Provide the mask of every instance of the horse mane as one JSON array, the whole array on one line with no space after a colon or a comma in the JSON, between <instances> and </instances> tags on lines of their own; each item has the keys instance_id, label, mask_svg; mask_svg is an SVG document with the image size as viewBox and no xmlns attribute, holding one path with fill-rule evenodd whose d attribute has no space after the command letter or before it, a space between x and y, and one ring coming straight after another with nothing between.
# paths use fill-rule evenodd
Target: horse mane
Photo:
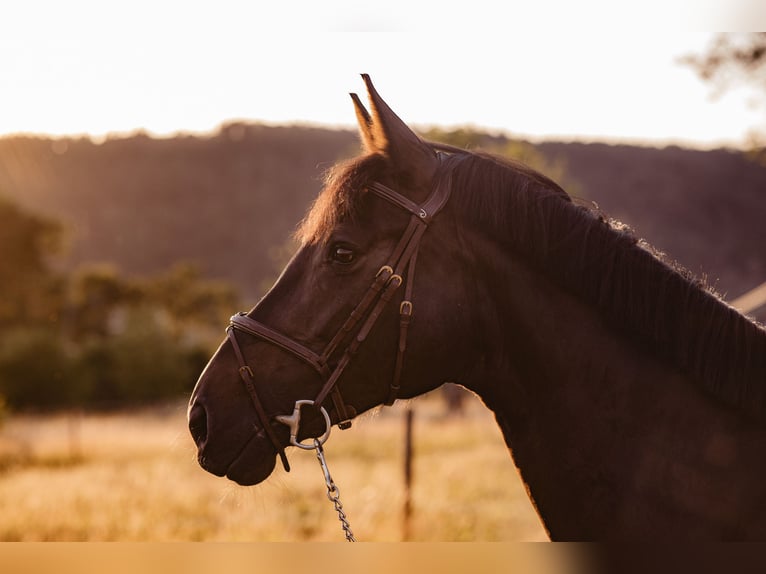
<instances>
[{"instance_id":1,"label":"horse mane","mask_svg":"<svg viewBox=\"0 0 766 574\"><path fill-rule=\"evenodd\" d=\"M452 174L453 200L468 220L516 253L530 265L599 312L606 322L688 376L725 403L757 417L766 416L766 330L728 305L705 283L634 235L628 227L617 221L606 218L592 206L572 201L559 186L529 168L485 154L468 153L453 156L444 167Z\"/></svg>"},{"instance_id":2,"label":"horse mane","mask_svg":"<svg viewBox=\"0 0 766 574\"><path fill-rule=\"evenodd\" d=\"M529 265L596 310L608 324L683 373L727 404L762 419L766 414L766 330L725 303L708 285L637 237L622 223L605 217L591 205L575 201L559 186L547 177L518 162L483 153L467 152L451 154L442 164L437 177L452 177L452 200L467 223L483 231L525 260ZM325 240L340 219L354 218L367 184L391 172L385 157L371 153L337 165L326 174L325 186L295 235L304 244Z\"/></svg>"}]
</instances>

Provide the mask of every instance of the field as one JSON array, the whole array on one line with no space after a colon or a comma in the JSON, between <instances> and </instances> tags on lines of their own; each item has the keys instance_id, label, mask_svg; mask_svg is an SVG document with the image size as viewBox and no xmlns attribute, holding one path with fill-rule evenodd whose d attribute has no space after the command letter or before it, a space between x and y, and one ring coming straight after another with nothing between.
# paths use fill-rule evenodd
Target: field
<instances>
[{"instance_id":1,"label":"field","mask_svg":"<svg viewBox=\"0 0 766 574\"><path fill-rule=\"evenodd\" d=\"M15 415L0 430L0 541L343 541L343 536L334 510L326 495L322 472L313 453L291 449L288 454L294 469L288 475L280 467L264 484L246 488L206 473L198 467L185 419L185 402L140 411L108 414ZM412 513L408 539L419 541L496 541L547 540L545 533L521 483L491 413L472 396L466 403L462 416L449 416L439 395L431 395L409 403L415 411ZM399 541L404 538L403 513L404 405L397 405L360 418L349 431L334 429L324 451L356 538L365 541Z\"/></svg>"}]
</instances>

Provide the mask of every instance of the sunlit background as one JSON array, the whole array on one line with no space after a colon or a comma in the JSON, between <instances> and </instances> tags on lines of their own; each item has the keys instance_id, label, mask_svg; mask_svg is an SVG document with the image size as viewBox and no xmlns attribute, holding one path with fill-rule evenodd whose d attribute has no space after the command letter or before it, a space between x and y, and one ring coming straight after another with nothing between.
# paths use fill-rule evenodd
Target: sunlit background
<instances>
[{"instance_id":1,"label":"sunlit background","mask_svg":"<svg viewBox=\"0 0 766 574\"><path fill-rule=\"evenodd\" d=\"M220 341L229 314L257 302L295 248L291 233L320 187L323 169L359 151L350 92L365 93L359 73L368 72L386 101L409 124L429 137L520 158L559 181L570 192L622 219L719 287L728 301L766 280L764 201L766 168L746 154L764 131L764 94L745 82L719 90L683 60L707 52L721 29L748 29L763 16L754 2L649 0L627 8L603 1L509 3L496 0L462 2L392 0L369 7L355 0L300 2L140 0L129 2L29 0L0 6L0 540L341 540L314 456L294 456L291 475L279 472L262 486L244 490L200 470L186 425L186 398L202 366ZM546 540L546 536L490 412L472 394L433 394L417 401L412 520L403 521L403 404L362 419L347 433L334 433L327 455L360 540Z\"/></svg>"},{"instance_id":2,"label":"sunlit background","mask_svg":"<svg viewBox=\"0 0 766 574\"><path fill-rule=\"evenodd\" d=\"M536 2L520 7L487 1L471 2L472 18L449 4L394 1L374 10L349 1L321 3L144 1L120 4L76 0L72 2L27 2L4 6L0 12L0 133L88 134L99 137L110 132L130 132L140 129L159 135L212 130L225 121L235 119L351 126L353 119L343 93L360 89L359 72L369 72L403 118L416 125L473 125L532 138L567 138L645 142L676 142L695 146L738 145L762 115L747 90L732 90L714 102L710 88L677 59L708 47L716 25L725 25L737 12L736 2L724 9L711 2L649 2L620 14L623 24L612 30L590 20L607 10L602 2L576 3Z\"/></svg>"}]
</instances>

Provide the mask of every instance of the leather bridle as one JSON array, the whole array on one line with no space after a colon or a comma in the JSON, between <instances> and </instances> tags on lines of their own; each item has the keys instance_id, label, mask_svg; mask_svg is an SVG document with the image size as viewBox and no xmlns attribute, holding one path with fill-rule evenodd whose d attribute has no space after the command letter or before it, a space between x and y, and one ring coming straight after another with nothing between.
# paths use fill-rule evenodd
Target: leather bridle
<instances>
[{"instance_id":1,"label":"leather bridle","mask_svg":"<svg viewBox=\"0 0 766 574\"><path fill-rule=\"evenodd\" d=\"M404 293L399 306L399 338L395 366L385 405L392 405L398 394L404 357L406 351L408 330L413 311L412 295L417 254L421 239L429 224L447 203L451 191L450 178L448 174L440 180L424 203L418 204L377 181L369 185L368 191L411 214L408 225L387 261L379 270L367 291L338 331L320 354L285 335L261 323L244 313L238 313L231 317L227 332L239 365L239 374L251 398L261 425L280 457L286 471L290 470L284 448L271 427L270 419L255 388L253 371L247 363L235 333L239 331L269 342L308 364L316 371L324 383L314 401L301 401L320 408L327 397L331 398L338 419L336 423L341 429L351 427L351 421L357 414L354 408L343 401L337 382L361 345L365 340L386 306L400 286L405 283ZM335 367L331 368L329 363L338 348L356 329L356 334L345 348Z\"/></svg>"}]
</instances>

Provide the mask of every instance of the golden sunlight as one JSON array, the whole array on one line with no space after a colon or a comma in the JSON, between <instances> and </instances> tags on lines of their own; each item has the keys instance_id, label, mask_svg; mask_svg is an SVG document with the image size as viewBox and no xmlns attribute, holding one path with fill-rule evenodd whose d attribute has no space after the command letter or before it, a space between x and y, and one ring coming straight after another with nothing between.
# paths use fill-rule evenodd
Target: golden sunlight
<instances>
[{"instance_id":1,"label":"golden sunlight","mask_svg":"<svg viewBox=\"0 0 766 574\"><path fill-rule=\"evenodd\" d=\"M0 53L14 56L0 60L0 134L19 132L61 135L122 133L143 130L164 136L181 131L206 132L234 118L275 123L305 122L350 127L354 123L348 100L337 95L360 89L358 73L369 72L408 122L418 126L453 126L470 124L532 138L678 142L706 146L741 141L748 128L759 121L758 112L748 108L745 98L732 95L712 103L707 86L676 62L679 56L704 50L713 34L677 31L656 34L647 45L641 36L567 31L541 42L537 31L511 29L462 40L447 58L422 58L446 39L407 31L406 22L393 32L347 32L353 21L367 22L349 2L338 22L328 20L327 9L315 10L319 28L291 34L261 33L265 22L284 16L279 8L237 3L232 10L204 11L176 0L157 5L139 0L126 12L104 3L75 0L67 3L45 3L43 19L37 3L17 3L0 17ZM319 35L323 25L334 32Z\"/></svg>"}]
</instances>

